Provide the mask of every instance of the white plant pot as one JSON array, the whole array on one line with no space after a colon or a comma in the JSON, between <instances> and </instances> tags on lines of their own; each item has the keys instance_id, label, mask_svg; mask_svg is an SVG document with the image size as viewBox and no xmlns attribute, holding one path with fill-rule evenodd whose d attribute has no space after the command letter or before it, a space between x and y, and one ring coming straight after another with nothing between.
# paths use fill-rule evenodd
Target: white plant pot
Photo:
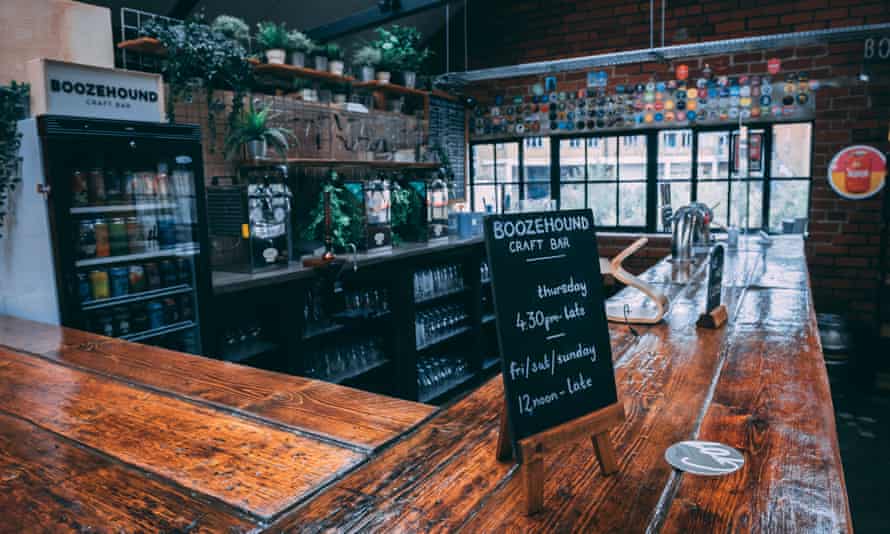
<instances>
[{"instance_id":1,"label":"white plant pot","mask_svg":"<svg viewBox=\"0 0 890 534\"><path fill-rule=\"evenodd\" d=\"M337 104L345 104L347 100L347 98L346 94L334 94L333 99L334 103Z\"/></svg>"},{"instance_id":2,"label":"white plant pot","mask_svg":"<svg viewBox=\"0 0 890 534\"><path fill-rule=\"evenodd\" d=\"M410 71L406 71L402 73L404 86L410 88L415 88L416 84L416 72Z\"/></svg>"},{"instance_id":3,"label":"white plant pot","mask_svg":"<svg viewBox=\"0 0 890 534\"><path fill-rule=\"evenodd\" d=\"M246 146L247 154L249 159L261 159L266 157L267 151L267 143L265 139L261 140L255 140L247 142Z\"/></svg>"},{"instance_id":4,"label":"white plant pot","mask_svg":"<svg viewBox=\"0 0 890 534\"><path fill-rule=\"evenodd\" d=\"M339 75L343 75L344 69L344 62L339 60L330 60L329 63L329 72L333 74Z\"/></svg>"},{"instance_id":5,"label":"white plant pot","mask_svg":"<svg viewBox=\"0 0 890 534\"><path fill-rule=\"evenodd\" d=\"M305 88L301 90L301 96L304 101L309 102L313 102L317 101L317 97L314 89Z\"/></svg>"},{"instance_id":6,"label":"white plant pot","mask_svg":"<svg viewBox=\"0 0 890 534\"><path fill-rule=\"evenodd\" d=\"M328 71L328 58L324 56L315 56L314 61L316 70L324 71Z\"/></svg>"},{"instance_id":7,"label":"white plant pot","mask_svg":"<svg viewBox=\"0 0 890 534\"><path fill-rule=\"evenodd\" d=\"M265 52L266 57L268 64L284 64L286 57L286 51L283 49L270 49Z\"/></svg>"},{"instance_id":8,"label":"white plant pot","mask_svg":"<svg viewBox=\"0 0 890 534\"><path fill-rule=\"evenodd\" d=\"M306 57L304 52L300 51L293 51L290 55L290 64L294 66L301 67L305 67L305 63Z\"/></svg>"},{"instance_id":9,"label":"white plant pot","mask_svg":"<svg viewBox=\"0 0 890 534\"><path fill-rule=\"evenodd\" d=\"M383 83L390 83L391 79L391 73L386 71L378 71L376 74L376 78L378 82Z\"/></svg>"},{"instance_id":10,"label":"white plant pot","mask_svg":"<svg viewBox=\"0 0 890 534\"><path fill-rule=\"evenodd\" d=\"M362 66L360 72L360 82L366 82L373 81L375 77L375 72L373 67L369 66Z\"/></svg>"}]
</instances>

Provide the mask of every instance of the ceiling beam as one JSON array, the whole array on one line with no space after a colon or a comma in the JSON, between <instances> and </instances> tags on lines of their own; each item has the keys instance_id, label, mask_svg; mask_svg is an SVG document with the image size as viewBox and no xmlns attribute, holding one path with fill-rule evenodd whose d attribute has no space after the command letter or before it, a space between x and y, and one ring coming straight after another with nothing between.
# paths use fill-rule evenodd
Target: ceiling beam
<instances>
[{"instance_id":1,"label":"ceiling beam","mask_svg":"<svg viewBox=\"0 0 890 534\"><path fill-rule=\"evenodd\" d=\"M182 20L188 17L194 9L199 1L200 0L177 0L173 6L169 11L167 15L170 18Z\"/></svg>"},{"instance_id":2,"label":"ceiling beam","mask_svg":"<svg viewBox=\"0 0 890 534\"><path fill-rule=\"evenodd\" d=\"M322 25L307 31L307 35L317 41L327 41L403 18L407 16L443 6L450 0L383 0L373 7L353 14L333 22ZM188 0L178 0L182 2Z\"/></svg>"}]
</instances>

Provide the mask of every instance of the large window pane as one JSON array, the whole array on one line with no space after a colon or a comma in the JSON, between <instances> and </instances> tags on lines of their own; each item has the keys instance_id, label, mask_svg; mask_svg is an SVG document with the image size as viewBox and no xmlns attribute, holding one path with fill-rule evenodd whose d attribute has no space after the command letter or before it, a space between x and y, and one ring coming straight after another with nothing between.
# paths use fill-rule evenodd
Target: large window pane
<instances>
[{"instance_id":1,"label":"large window pane","mask_svg":"<svg viewBox=\"0 0 890 534\"><path fill-rule=\"evenodd\" d=\"M519 183L514 183L512 184L498 184L498 190L499 208L501 213L508 213L520 211L520 204Z\"/></svg>"},{"instance_id":2,"label":"large window pane","mask_svg":"<svg viewBox=\"0 0 890 534\"><path fill-rule=\"evenodd\" d=\"M495 185L475 185L473 188L473 210L477 212L490 213L494 213L498 211L498 206Z\"/></svg>"},{"instance_id":3,"label":"large window pane","mask_svg":"<svg viewBox=\"0 0 890 534\"><path fill-rule=\"evenodd\" d=\"M632 136L621 136L618 143L619 151L618 161L619 163L618 176L619 180L625 181L630 180L646 180L647 174L646 170L647 160L647 138L642 135L636 135Z\"/></svg>"},{"instance_id":4,"label":"large window pane","mask_svg":"<svg viewBox=\"0 0 890 534\"><path fill-rule=\"evenodd\" d=\"M687 179L691 177L692 161L692 130L668 130L659 132L658 157L657 173L659 179L667 179L674 178Z\"/></svg>"},{"instance_id":5,"label":"large window pane","mask_svg":"<svg viewBox=\"0 0 890 534\"><path fill-rule=\"evenodd\" d=\"M727 208L728 198L728 182L699 182L698 187L698 200L710 207L714 210L715 221L727 227L727 218L728 212Z\"/></svg>"},{"instance_id":6,"label":"large window pane","mask_svg":"<svg viewBox=\"0 0 890 534\"><path fill-rule=\"evenodd\" d=\"M588 206L592 209L594 217L595 224L600 227L611 226L617 226L616 191L617 184L613 183L604 183L600 184L588 184Z\"/></svg>"},{"instance_id":7,"label":"large window pane","mask_svg":"<svg viewBox=\"0 0 890 534\"><path fill-rule=\"evenodd\" d=\"M811 123L796 123L794 124L773 125L773 135L771 173L772 177L810 177Z\"/></svg>"},{"instance_id":8,"label":"large window pane","mask_svg":"<svg viewBox=\"0 0 890 534\"><path fill-rule=\"evenodd\" d=\"M549 182L538 182L526 183L524 187L524 194L523 211L542 210L547 210L551 209L550 183Z\"/></svg>"},{"instance_id":9,"label":"large window pane","mask_svg":"<svg viewBox=\"0 0 890 534\"><path fill-rule=\"evenodd\" d=\"M672 182L663 182L669 184L671 188L671 207L674 212L680 207L687 205L691 202L691 182L682 182L674 181ZM659 231L668 231L672 228L665 228L661 219L661 211L662 205L660 193L661 182L659 185L657 223L657 227Z\"/></svg>"},{"instance_id":10,"label":"large window pane","mask_svg":"<svg viewBox=\"0 0 890 534\"><path fill-rule=\"evenodd\" d=\"M619 186L619 225L624 226L644 226L646 223L646 183L621 183Z\"/></svg>"},{"instance_id":11,"label":"large window pane","mask_svg":"<svg viewBox=\"0 0 890 534\"><path fill-rule=\"evenodd\" d=\"M585 207L585 184L563 184L560 188L560 209L566 210L571 209L579 209Z\"/></svg>"},{"instance_id":12,"label":"large window pane","mask_svg":"<svg viewBox=\"0 0 890 534\"><path fill-rule=\"evenodd\" d=\"M595 138L591 139L592 143L588 143L587 151L588 173L588 179L592 181L599 180L615 180L617 177L617 146L615 137L607 137L603 138Z\"/></svg>"},{"instance_id":13,"label":"large window pane","mask_svg":"<svg viewBox=\"0 0 890 534\"><path fill-rule=\"evenodd\" d=\"M500 143L496 145L497 167L497 180L499 183L508 182L519 182L519 145L515 142L510 143Z\"/></svg>"},{"instance_id":14,"label":"large window pane","mask_svg":"<svg viewBox=\"0 0 890 534\"><path fill-rule=\"evenodd\" d=\"M494 146L490 144L474 145L472 148L473 169L474 183L494 182L495 178L494 167Z\"/></svg>"},{"instance_id":15,"label":"large window pane","mask_svg":"<svg viewBox=\"0 0 890 534\"><path fill-rule=\"evenodd\" d=\"M525 182L550 182L550 137L526 138L524 153L524 158Z\"/></svg>"},{"instance_id":16,"label":"large window pane","mask_svg":"<svg viewBox=\"0 0 890 534\"><path fill-rule=\"evenodd\" d=\"M583 181L585 178L585 144L583 139L574 138L576 139L565 139L560 142L559 164L560 166L560 182L573 181Z\"/></svg>"},{"instance_id":17,"label":"large window pane","mask_svg":"<svg viewBox=\"0 0 890 534\"><path fill-rule=\"evenodd\" d=\"M729 132L722 131L720 132L700 132L698 135L698 180L715 179L726 179L729 175L729 164L730 150L729 141L730 137Z\"/></svg>"},{"instance_id":18,"label":"large window pane","mask_svg":"<svg viewBox=\"0 0 890 534\"><path fill-rule=\"evenodd\" d=\"M807 217L809 186L809 180L796 180L792 181L781 180L771 182L770 193L769 230L775 232L782 232L782 219L791 219Z\"/></svg>"},{"instance_id":19,"label":"large window pane","mask_svg":"<svg viewBox=\"0 0 890 534\"><path fill-rule=\"evenodd\" d=\"M733 225L741 228L747 227L751 229L757 229L761 228L762 208L762 193L763 187L761 181L733 181L731 184L731 203L730 207L731 217L731 221Z\"/></svg>"}]
</instances>

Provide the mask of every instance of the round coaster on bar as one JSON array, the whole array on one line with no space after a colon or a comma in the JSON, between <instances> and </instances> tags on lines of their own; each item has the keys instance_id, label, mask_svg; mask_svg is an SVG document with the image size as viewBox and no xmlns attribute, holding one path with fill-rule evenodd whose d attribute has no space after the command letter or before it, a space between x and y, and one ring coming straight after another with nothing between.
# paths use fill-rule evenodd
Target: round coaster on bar
<instances>
[{"instance_id":1,"label":"round coaster on bar","mask_svg":"<svg viewBox=\"0 0 890 534\"><path fill-rule=\"evenodd\" d=\"M689 473L708 476L716 476L725 475L736 471L744 465L744 457L739 451L722 443L703 441L683 441L670 446L665 453L665 460L676 469Z\"/></svg>"}]
</instances>

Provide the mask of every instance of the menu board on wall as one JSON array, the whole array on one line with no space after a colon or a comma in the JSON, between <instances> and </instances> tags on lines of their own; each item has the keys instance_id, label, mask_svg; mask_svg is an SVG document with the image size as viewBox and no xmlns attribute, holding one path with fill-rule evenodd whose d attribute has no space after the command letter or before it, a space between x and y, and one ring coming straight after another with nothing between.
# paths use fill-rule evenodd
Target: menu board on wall
<instances>
[{"instance_id":1,"label":"menu board on wall","mask_svg":"<svg viewBox=\"0 0 890 534\"><path fill-rule=\"evenodd\" d=\"M491 272L498 335L511 436L515 442L616 403L617 399L597 247L591 210L559 211L490 216L485 219L485 239Z\"/></svg>"},{"instance_id":2,"label":"menu board on wall","mask_svg":"<svg viewBox=\"0 0 890 534\"><path fill-rule=\"evenodd\" d=\"M430 146L440 145L448 156L453 174L450 192L451 200L466 201L466 175L464 163L466 159L465 118L465 110L462 102L431 96L430 101Z\"/></svg>"}]
</instances>

